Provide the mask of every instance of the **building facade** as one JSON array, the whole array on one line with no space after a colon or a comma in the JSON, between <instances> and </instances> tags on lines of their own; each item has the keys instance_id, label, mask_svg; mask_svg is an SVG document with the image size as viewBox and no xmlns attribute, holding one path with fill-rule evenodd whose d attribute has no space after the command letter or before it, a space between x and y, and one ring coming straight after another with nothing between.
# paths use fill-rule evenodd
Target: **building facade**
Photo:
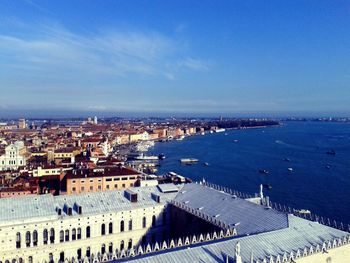
<instances>
[{"instance_id":1,"label":"building facade","mask_svg":"<svg viewBox=\"0 0 350 263\"><path fill-rule=\"evenodd\" d=\"M5 151L0 157L0 170L17 170L18 168L26 165L26 149L23 142L21 141L17 141L7 146L6 145Z\"/></svg>"}]
</instances>

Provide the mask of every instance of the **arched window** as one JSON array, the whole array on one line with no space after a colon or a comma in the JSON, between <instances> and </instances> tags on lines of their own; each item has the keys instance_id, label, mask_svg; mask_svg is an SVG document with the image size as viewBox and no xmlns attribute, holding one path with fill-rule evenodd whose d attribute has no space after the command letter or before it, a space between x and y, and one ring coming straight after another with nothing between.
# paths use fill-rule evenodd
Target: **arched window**
<instances>
[{"instance_id":1,"label":"arched window","mask_svg":"<svg viewBox=\"0 0 350 263\"><path fill-rule=\"evenodd\" d=\"M131 231L133 227L133 223L131 218L128 223L128 227L129 231Z\"/></svg>"},{"instance_id":2,"label":"arched window","mask_svg":"<svg viewBox=\"0 0 350 263\"><path fill-rule=\"evenodd\" d=\"M132 239L129 239L128 245L128 249L129 251L132 247Z\"/></svg>"},{"instance_id":3,"label":"arched window","mask_svg":"<svg viewBox=\"0 0 350 263\"><path fill-rule=\"evenodd\" d=\"M79 261L82 257L82 252L80 247L77 251L77 258Z\"/></svg>"},{"instance_id":4,"label":"arched window","mask_svg":"<svg viewBox=\"0 0 350 263\"><path fill-rule=\"evenodd\" d=\"M69 241L69 230L65 230L65 240L66 242Z\"/></svg>"},{"instance_id":5,"label":"arched window","mask_svg":"<svg viewBox=\"0 0 350 263\"><path fill-rule=\"evenodd\" d=\"M33 233L33 246L37 246L38 244L38 234L36 230L34 230Z\"/></svg>"},{"instance_id":6,"label":"arched window","mask_svg":"<svg viewBox=\"0 0 350 263\"><path fill-rule=\"evenodd\" d=\"M146 228L147 221L146 217L143 217L142 222L142 227L145 228Z\"/></svg>"},{"instance_id":7,"label":"arched window","mask_svg":"<svg viewBox=\"0 0 350 263\"><path fill-rule=\"evenodd\" d=\"M124 241L122 240L120 244L120 251L123 251L124 249Z\"/></svg>"},{"instance_id":8,"label":"arched window","mask_svg":"<svg viewBox=\"0 0 350 263\"><path fill-rule=\"evenodd\" d=\"M74 227L72 230L72 240L76 240L76 230Z\"/></svg>"},{"instance_id":9,"label":"arched window","mask_svg":"<svg viewBox=\"0 0 350 263\"><path fill-rule=\"evenodd\" d=\"M55 231L52 227L50 230L50 243L54 243L55 237Z\"/></svg>"},{"instance_id":10,"label":"arched window","mask_svg":"<svg viewBox=\"0 0 350 263\"><path fill-rule=\"evenodd\" d=\"M25 236L26 242L26 247L30 247L31 239L31 235L29 231L27 231Z\"/></svg>"},{"instance_id":11,"label":"arched window","mask_svg":"<svg viewBox=\"0 0 350 263\"><path fill-rule=\"evenodd\" d=\"M86 238L90 238L90 234L91 234L90 230L90 226L87 226L86 229Z\"/></svg>"},{"instance_id":12,"label":"arched window","mask_svg":"<svg viewBox=\"0 0 350 263\"><path fill-rule=\"evenodd\" d=\"M30 256L28 258L28 263L33 263L33 258L34 257Z\"/></svg>"},{"instance_id":13,"label":"arched window","mask_svg":"<svg viewBox=\"0 0 350 263\"><path fill-rule=\"evenodd\" d=\"M62 262L63 263L65 259L63 250L62 252L60 252L59 262Z\"/></svg>"},{"instance_id":14,"label":"arched window","mask_svg":"<svg viewBox=\"0 0 350 263\"><path fill-rule=\"evenodd\" d=\"M106 249L105 244L102 244L101 249L101 253L103 256L106 251Z\"/></svg>"},{"instance_id":15,"label":"arched window","mask_svg":"<svg viewBox=\"0 0 350 263\"><path fill-rule=\"evenodd\" d=\"M123 219L120 223L120 232L124 232L124 222Z\"/></svg>"},{"instance_id":16,"label":"arched window","mask_svg":"<svg viewBox=\"0 0 350 263\"><path fill-rule=\"evenodd\" d=\"M154 214L152 217L152 227L155 227L156 225L156 217Z\"/></svg>"},{"instance_id":17,"label":"arched window","mask_svg":"<svg viewBox=\"0 0 350 263\"><path fill-rule=\"evenodd\" d=\"M86 252L86 256L89 257L91 256L91 252L90 247L87 247Z\"/></svg>"},{"instance_id":18,"label":"arched window","mask_svg":"<svg viewBox=\"0 0 350 263\"><path fill-rule=\"evenodd\" d=\"M113 224L111 221L109 224L109 234L112 234L113 232Z\"/></svg>"},{"instance_id":19,"label":"arched window","mask_svg":"<svg viewBox=\"0 0 350 263\"><path fill-rule=\"evenodd\" d=\"M101 235L105 235L105 225L104 222L101 226Z\"/></svg>"},{"instance_id":20,"label":"arched window","mask_svg":"<svg viewBox=\"0 0 350 263\"><path fill-rule=\"evenodd\" d=\"M113 244L111 241L109 244L108 251L111 255L113 252Z\"/></svg>"},{"instance_id":21,"label":"arched window","mask_svg":"<svg viewBox=\"0 0 350 263\"><path fill-rule=\"evenodd\" d=\"M21 248L21 235L18 231L16 234L16 248Z\"/></svg>"},{"instance_id":22,"label":"arched window","mask_svg":"<svg viewBox=\"0 0 350 263\"><path fill-rule=\"evenodd\" d=\"M62 229L60 232L60 242L64 242L64 232Z\"/></svg>"},{"instance_id":23,"label":"arched window","mask_svg":"<svg viewBox=\"0 0 350 263\"><path fill-rule=\"evenodd\" d=\"M44 244L48 244L48 231L49 230L45 229L43 231L43 242Z\"/></svg>"},{"instance_id":24,"label":"arched window","mask_svg":"<svg viewBox=\"0 0 350 263\"><path fill-rule=\"evenodd\" d=\"M54 263L53 253L49 253L49 263Z\"/></svg>"},{"instance_id":25,"label":"arched window","mask_svg":"<svg viewBox=\"0 0 350 263\"><path fill-rule=\"evenodd\" d=\"M77 230L77 238L78 240L81 239L81 230L80 226Z\"/></svg>"}]
</instances>

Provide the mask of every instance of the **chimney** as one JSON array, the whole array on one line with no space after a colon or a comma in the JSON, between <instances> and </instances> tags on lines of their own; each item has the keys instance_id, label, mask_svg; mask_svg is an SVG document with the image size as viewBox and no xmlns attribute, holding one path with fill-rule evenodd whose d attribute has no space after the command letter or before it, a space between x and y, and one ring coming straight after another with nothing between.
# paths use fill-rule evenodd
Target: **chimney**
<instances>
[{"instance_id":1,"label":"chimney","mask_svg":"<svg viewBox=\"0 0 350 263\"><path fill-rule=\"evenodd\" d=\"M151 197L155 202L160 203L161 198L160 195L159 195L155 193L151 193Z\"/></svg>"}]
</instances>

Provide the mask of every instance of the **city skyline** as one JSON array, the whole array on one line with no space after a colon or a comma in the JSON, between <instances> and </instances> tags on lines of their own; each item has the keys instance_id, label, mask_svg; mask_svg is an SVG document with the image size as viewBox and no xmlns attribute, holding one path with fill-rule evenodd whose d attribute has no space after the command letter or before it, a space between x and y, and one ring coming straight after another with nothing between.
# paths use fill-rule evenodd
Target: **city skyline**
<instances>
[{"instance_id":1,"label":"city skyline","mask_svg":"<svg viewBox=\"0 0 350 263\"><path fill-rule=\"evenodd\" d=\"M33 116L68 115L86 116L91 113L101 116L117 115L125 112L138 114L187 115L237 114L248 115L323 115L332 114L345 115L349 113L347 104L350 98L349 45L348 32L350 5L344 1L291 2L225 1L219 4L208 1L177 1L170 5L160 1L141 1L136 4L124 2L106 1L102 3L79 1L6 1L1 2L0 15L0 109L1 115L26 116L23 112Z\"/></svg>"}]
</instances>

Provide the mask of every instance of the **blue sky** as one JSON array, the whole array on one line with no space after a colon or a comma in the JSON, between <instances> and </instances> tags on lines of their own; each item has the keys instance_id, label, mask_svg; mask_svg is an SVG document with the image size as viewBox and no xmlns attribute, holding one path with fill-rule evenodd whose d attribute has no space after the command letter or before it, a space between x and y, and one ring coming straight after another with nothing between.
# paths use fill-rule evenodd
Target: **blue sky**
<instances>
[{"instance_id":1,"label":"blue sky","mask_svg":"<svg viewBox=\"0 0 350 263\"><path fill-rule=\"evenodd\" d=\"M219 113L227 115L241 113L350 113L350 1L297 0L289 1L252 0L232 1L129 1L107 0L102 1L82 0L57 1L37 0L0 0L0 112L22 111L74 111L106 113L135 112L188 113Z\"/></svg>"}]
</instances>

